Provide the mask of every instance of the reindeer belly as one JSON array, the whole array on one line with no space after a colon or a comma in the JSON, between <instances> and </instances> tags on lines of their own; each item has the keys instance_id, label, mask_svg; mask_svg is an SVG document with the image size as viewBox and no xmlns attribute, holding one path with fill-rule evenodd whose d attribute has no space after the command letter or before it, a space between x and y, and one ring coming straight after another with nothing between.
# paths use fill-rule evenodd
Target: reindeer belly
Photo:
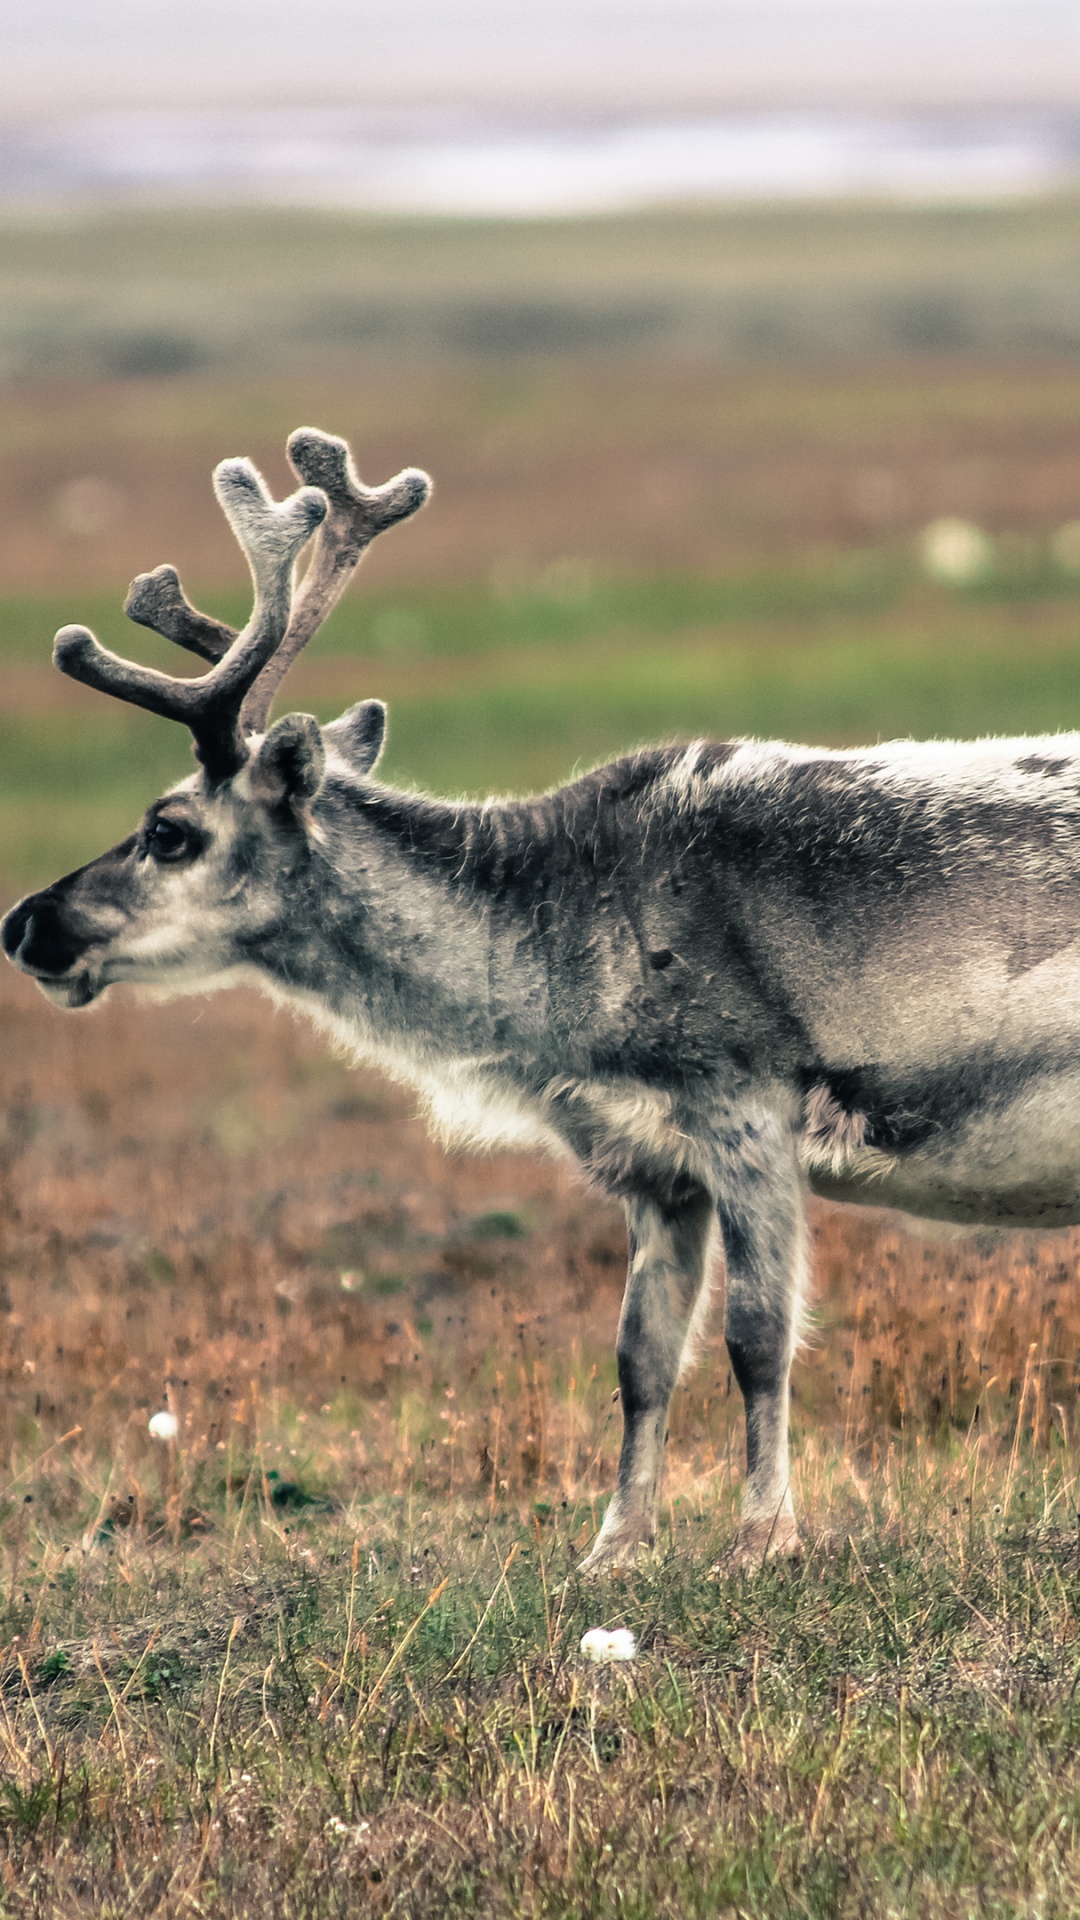
<instances>
[{"instance_id":1,"label":"reindeer belly","mask_svg":"<svg viewBox=\"0 0 1080 1920\"><path fill-rule=\"evenodd\" d=\"M965 1224L1050 1228L1080 1224L1080 1066L1031 1074L1016 1093L992 1084L964 1111L935 1115L931 1099L921 1114L914 1102L901 1112L860 1115L862 1143L828 1161L819 1142L803 1133L803 1162L812 1191L827 1199L895 1208L914 1215Z\"/></svg>"}]
</instances>

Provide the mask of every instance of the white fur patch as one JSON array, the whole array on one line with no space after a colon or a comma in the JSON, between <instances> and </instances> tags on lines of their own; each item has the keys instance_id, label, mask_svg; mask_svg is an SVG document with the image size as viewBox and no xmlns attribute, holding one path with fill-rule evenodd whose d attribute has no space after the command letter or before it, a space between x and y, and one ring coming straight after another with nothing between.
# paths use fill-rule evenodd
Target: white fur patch
<instances>
[{"instance_id":1,"label":"white fur patch","mask_svg":"<svg viewBox=\"0 0 1080 1920\"><path fill-rule=\"evenodd\" d=\"M821 1171L835 1178L883 1179L894 1163L892 1158L867 1143L868 1118L859 1111L846 1111L825 1086L815 1086L805 1097L802 1126L797 1139L799 1163L804 1172Z\"/></svg>"}]
</instances>

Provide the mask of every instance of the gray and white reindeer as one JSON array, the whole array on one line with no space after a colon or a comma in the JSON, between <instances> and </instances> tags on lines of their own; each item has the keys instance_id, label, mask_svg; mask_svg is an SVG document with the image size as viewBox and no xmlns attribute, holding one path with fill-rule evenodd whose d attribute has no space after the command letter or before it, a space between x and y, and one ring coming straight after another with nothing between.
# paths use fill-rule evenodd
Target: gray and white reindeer
<instances>
[{"instance_id":1,"label":"gray and white reindeer","mask_svg":"<svg viewBox=\"0 0 1080 1920\"><path fill-rule=\"evenodd\" d=\"M616 1489L585 1570L624 1564L652 1537L669 1399L706 1306L717 1228L726 1268L726 1340L746 1411L748 1470L735 1564L799 1551L788 1464L788 1378L805 1285L807 1192L958 1222L1054 1227L1080 1221L1080 737L824 750L741 741L640 750L538 799L450 803L392 789L373 778L386 724L382 704L368 699L325 728L303 713L266 724L283 673L335 604L370 539L423 504L430 483L413 470L372 491L358 482L344 442L305 428L288 445L301 490L277 505L250 463L230 460L216 470L216 494L252 567L255 611L240 635L190 608L171 567L138 578L126 604L131 617L213 663L199 679L176 678L118 659L77 626L58 634L55 661L66 675L191 727L199 770L150 807L137 832L84 868L22 901L2 923L5 952L59 1007L84 1008L114 982L189 992L248 979L306 1014L350 1051L418 1087L436 1126L475 1143L534 1142L573 1156L590 1180L625 1204L631 1255L617 1343L624 1434ZM318 528L313 558L294 596L293 564Z\"/></svg>"}]
</instances>

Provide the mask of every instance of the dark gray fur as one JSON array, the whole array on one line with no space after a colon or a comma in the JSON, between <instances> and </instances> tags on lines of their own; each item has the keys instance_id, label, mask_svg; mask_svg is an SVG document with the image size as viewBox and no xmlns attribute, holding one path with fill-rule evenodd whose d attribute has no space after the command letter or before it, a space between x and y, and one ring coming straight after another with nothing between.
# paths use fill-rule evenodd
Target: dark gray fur
<instances>
[{"instance_id":1,"label":"dark gray fur","mask_svg":"<svg viewBox=\"0 0 1080 1920\"><path fill-rule=\"evenodd\" d=\"M805 1190L961 1220L1053 1225L1080 1220L1080 741L1055 740L1053 768L1016 744L835 754L749 744L640 752L534 801L451 805L378 785L369 772L382 735L382 708L370 701L322 733L300 715L278 723L233 783L212 787L202 773L154 807L138 836L13 910L2 930L8 954L64 1004L85 1004L117 979L190 987L247 973L422 1089L443 1126L483 1138L526 1135L569 1150L594 1183L626 1203L632 1256L617 1350L626 1429L618 1486L593 1562L623 1558L652 1531L666 1410L708 1276L712 1223L717 1219L727 1268L727 1340L747 1409L749 1470L742 1545L748 1555L796 1545L786 1460L787 1380L801 1297ZM162 814L185 830L183 858L158 862L149 836Z\"/></svg>"},{"instance_id":2,"label":"dark gray fur","mask_svg":"<svg viewBox=\"0 0 1080 1920\"><path fill-rule=\"evenodd\" d=\"M246 978L309 1014L341 1044L417 1086L444 1132L477 1143L527 1140L570 1154L595 1185L626 1205L631 1261L617 1345L625 1429L617 1488L588 1566L622 1562L652 1536L668 1402L705 1305L716 1237L726 1262L726 1337L747 1413L748 1473L737 1559L797 1550L787 1459L788 1378L804 1290L806 1191L948 1220L1047 1227L1080 1222L1080 739L889 746L846 753L750 743L655 748L632 755L537 800L455 805L391 789L373 779L386 714L369 700L326 728L299 714L247 739L235 774L203 769L152 807L137 833L97 861L21 903L2 924L5 952L61 1006L84 1007L115 981L186 991ZM343 444L305 433L296 464L325 459L339 496L329 542L305 584L286 648L331 604L374 511L398 517L417 502L420 479L408 475L372 496L344 466ZM171 580L159 626L177 618Z\"/></svg>"}]
</instances>

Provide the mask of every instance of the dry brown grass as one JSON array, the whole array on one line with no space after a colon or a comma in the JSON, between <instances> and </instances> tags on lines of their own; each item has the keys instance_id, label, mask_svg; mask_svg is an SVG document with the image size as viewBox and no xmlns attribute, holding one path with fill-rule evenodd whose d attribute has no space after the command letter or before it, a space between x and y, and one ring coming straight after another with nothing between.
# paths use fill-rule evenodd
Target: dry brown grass
<instances>
[{"instance_id":1,"label":"dry brown grass","mask_svg":"<svg viewBox=\"0 0 1080 1920\"><path fill-rule=\"evenodd\" d=\"M1080 1889L1076 1400L1080 1335L1073 1234L1043 1241L917 1241L883 1215L815 1211L818 1336L796 1374L796 1476L811 1549L805 1569L732 1584L718 1578L742 1474L737 1400L718 1339L676 1401L660 1550L627 1583L584 1590L572 1572L610 1484L618 1438L611 1349L621 1281L622 1223L560 1170L529 1158L453 1159L431 1145L403 1097L330 1061L312 1036L243 994L149 1008L117 995L86 1016L59 1015L10 973L0 987L5 1086L0 1153L3 1354L0 1404L0 1910L26 1920L399 1914L614 1920L897 1916L1069 1920ZM629 1670L592 1670L576 1652L584 1626L630 1625L642 1651ZM151 1442L146 1413L166 1403L180 1416L177 1445Z\"/></svg>"},{"instance_id":2,"label":"dry brown grass","mask_svg":"<svg viewBox=\"0 0 1080 1920\"><path fill-rule=\"evenodd\" d=\"M62 1021L18 981L3 982L2 1013L8 1083L4 1138L3 1270L5 1279L4 1446L36 1446L79 1424L85 1447L113 1447L127 1430L126 1458L152 1451L145 1438L146 1408L172 1402L198 1452L252 1445L260 1426L302 1425L323 1407L347 1441L342 1478L406 1479L416 1460L397 1428L411 1397L439 1408L474 1381L489 1350L503 1370L527 1381L552 1358L572 1370L583 1346L600 1351L619 1296L620 1226L610 1208L596 1207L556 1172L523 1159L449 1159L433 1145L401 1096L337 1066L307 1034L250 997L146 1009L118 1001L81 1022ZM455 1418L434 1432L453 1443L434 1455L437 1481L476 1480L478 1439ZM538 1455L531 1477L546 1478L548 1463Z\"/></svg>"},{"instance_id":3,"label":"dry brown grass","mask_svg":"<svg viewBox=\"0 0 1080 1920\"><path fill-rule=\"evenodd\" d=\"M1074 361L986 364L975 359L834 367L730 367L666 361L601 364L563 360L475 366L355 365L346 377L295 376L273 382L210 378L52 383L7 391L0 440L0 578L7 593L114 590L146 567L171 558L196 587L246 586L243 567L211 493L209 473L224 453L250 453L279 489L289 483L282 450L289 430L308 420L351 437L365 474L379 480L406 463L426 465L436 478L436 499L406 534L379 544L367 564L371 586L489 579L510 587L554 562L584 558L602 571L713 570L826 546L846 547L906 536L934 515L960 512L996 529L1040 530L1075 517L1080 499L1080 378ZM66 488L88 480L99 486L89 524L72 521Z\"/></svg>"},{"instance_id":4,"label":"dry brown grass","mask_svg":"<svg viewBox=\"0 0 1080 1920\"><path fill-rule=\"evenodd\" d=\"M169 1402L183 1418L188 1493L222 1453L248 1462L261 1444L277 1463L310 1454L316 1431L333 1494L421 1485L433 1493L602 1490L610 1475L618 1436L611 1351L622 1277L623 1231L618 1211L583 1191L568 1171L527 1156L448 1156L429 1140L407 1097L330 1060L316 1038L246 993L153 1007L117 995L86 1016L59 1015L13 975L0 984L5 1073L0 1230L4 1324L0 1449L14 1468L76 1426L73 1457L112 1459L115 1480L137 1486L155 1451L145 1432L148 1409ZM963 1430L981 1417L1008 1431L1010 1408L1037 1439L1073 1422L1080 1376L1080 1294L1074 1284L1077 1236L917 1238L888 1216L819 1207L815 1212L816 1334L796 1373L798 1426L858 1451L877 1447L905 1425ZM731 1454L737 1401L718 1336L677 1400L672 1455L701 1472Z\"/></svg>"}]
</instances>

